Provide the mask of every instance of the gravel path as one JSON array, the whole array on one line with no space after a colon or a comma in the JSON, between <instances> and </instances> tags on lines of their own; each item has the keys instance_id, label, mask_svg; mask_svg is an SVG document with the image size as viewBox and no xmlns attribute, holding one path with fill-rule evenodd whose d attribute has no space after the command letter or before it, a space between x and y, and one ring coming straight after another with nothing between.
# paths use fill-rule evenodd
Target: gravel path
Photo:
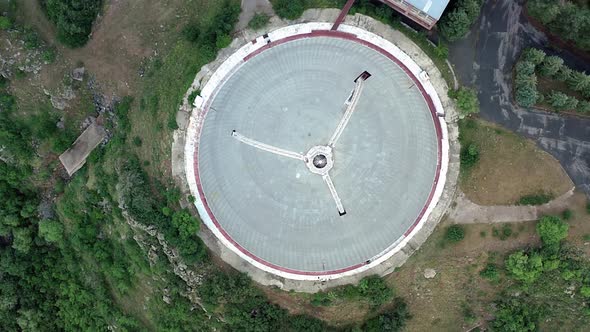
<instances>
[{"instance_id":1,"label":"gravel path","mask_svg":"<svg viewBox=\"0 0 590 332\"><path fill-rule=\"evenodd\" d=\"M565 210L570 204L569 200L573 196L575 187L567 192L546 204L538 206L484 206L478 205L469 200L463 192L459 192L455 201L456 205L451 208L449 212L449 216L454 222L467 224L472 223L493 223L512 222L536 220L543 215L548 214L552 211L561 210Z\"/></svg>"}]
</instances>

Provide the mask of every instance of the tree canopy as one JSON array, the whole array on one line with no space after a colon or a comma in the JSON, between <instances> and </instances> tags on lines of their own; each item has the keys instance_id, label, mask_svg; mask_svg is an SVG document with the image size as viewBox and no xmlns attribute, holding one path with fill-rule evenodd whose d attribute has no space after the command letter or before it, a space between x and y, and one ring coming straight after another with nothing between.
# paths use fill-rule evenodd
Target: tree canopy
<instances>
[{"instance_id":1,"label":"tree canopy","mask_svg":"<svg viewBox=\"0 0 590 332\"><path fill-rule=\"evenodd\" d=\"M85 45L91 33L93 23L101 8L102 4L102 0L43 0L42 4L49 18L56 26L59 40L66 45L72 47L79 47Z\"/></svg>"}]
</instances>

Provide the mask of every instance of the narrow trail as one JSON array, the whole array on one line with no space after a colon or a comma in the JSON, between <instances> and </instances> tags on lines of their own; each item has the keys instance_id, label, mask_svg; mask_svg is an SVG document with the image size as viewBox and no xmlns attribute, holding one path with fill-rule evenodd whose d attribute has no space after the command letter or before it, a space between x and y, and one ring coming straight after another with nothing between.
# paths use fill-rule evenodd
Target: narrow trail
<instances>
[{"instance_id":1,"label":"narrow trail","mask_svg":"<svg viewBox=\"0 0 590 332\"><path fill-rule=\"evenodd\" d=\"M564 194L545 204L537 206L520 206L516 205L510 206L484 206L478 205L469 200L462 191L458 191L457 197L455 201L457 204L450 209L449 216L455 223L469 224L474 223L492 223L515 222L537 220L542 216L557 210L565 210L570 204L570 199L574 193L575 186Z\"/></svg>"}]
</instances>

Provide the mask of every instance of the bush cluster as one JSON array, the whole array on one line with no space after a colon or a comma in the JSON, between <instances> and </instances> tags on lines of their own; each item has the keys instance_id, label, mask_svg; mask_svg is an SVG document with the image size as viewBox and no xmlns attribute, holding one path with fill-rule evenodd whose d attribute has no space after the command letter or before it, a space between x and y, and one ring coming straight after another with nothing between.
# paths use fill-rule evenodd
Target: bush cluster
<instances>
[{"instance_id":1,"label":"bush cluster","mask_svg":"<svg viewBox=\"0 0 590 332\"><path fill-rule=\"evenodd\" d=\"M590 294L590 265L581 253L566 245L564 241L568 234L569 225L556 216L543 216L537 224L536 230L541 240L542 246L536 249L520 250L508 256L505 262L507 276L519 282L520 289L519 295L510 297L506 296L499 301L495 319L491 324L498 330L525 331L535 331L537 323L548 312L540 307L551 307L551 315L558 311L560 315L565 315L568 319L575 320L587 318L590 313L590 306L585 300ZM487 276L489 272L489 267L480 273ZM576 294L564 292L565 287Z\"/></svg>"},{"instance_id":2,"label":"bush cluster","mask_svg":"<svg viewBox=\"0 0 590 332\"><path fill-rule=\"evenodd\" d=\"M443 16L440 22L439 27L441 34L449 41L456 41L466 36L474 22L476 21L479 16L483 2L482 0L459 0L451 11L447 10L447 14Z\"/></svg>"},{"instance_id":3,"label":"bush cluster","mask_svg":"<svg viewBox=\"0 0 590 332\"><path fill-rule=\"evenodd\" d=\"M78 47L83 46L87 42L92 29L93 23L102 7L102 0L42 0L42 5L49 19L56 25L57 31L57 36L60 41L66 45L72 47Z\"/></svg>"},{"instance_id":4,"label":"bush cluster","mask_svg":"<svg viewBox=\"0 0 590 332\"><path fill-rule=\"evenodd\" d=\"M454 99L456 103L459 110L460 116L462 118L479 112L479 102L477 98L477 94L475 90L471 88L465 87L461 87L457 90L449 90L449 96Z\"/></svg>"},{"instance_id":5,"label":"bush cluster","mask_svg":"<svg viewBox=\"0 0 590 332\"><path fill-rule=\"evenodd\" d=\"M402 331L405 326L407 320L411 318L406 302L401 298L396 298L394 308L367 321L363 327L363 331L372 332L393 332Z\"/></svg>"},{"instance_id":6,"label":"bush cluster","mask_svg":"<svg viewBox=\"0 0 590 332\"><path fill-rule=\"evenodd\" d=\"M463 170L466 171L472 168L478 162L479 158L479 149L476 144L471 144L462 146L460 153L460 165Z\"/></svg>"},{"instance_id":7,"label":"bush cluster","mask_svg":"<svg viewBox=\"0 0 590 332\"><path fill-rule=\"evenodd\" d=\"M560 91L552 91L544 97L537 89L537 74L547 78L565 83L568 88L583 95L585 98L590 99L590 76L585 73L572 70L566 66L561 58L556 56L548 56L541 50L529 48L524 51L515 67L515 98L518 104L525 107L531 107L540 102L545 101L556 110L575 110L580 113L590 113L590 100L579 100L575 97Z\"/></svg>"},{"instance_id":8,"label":"bush cluster","mask_svg":"<svg viewBox=\"0 0 590 332\"><path fill-rule=\"evenodd\" d=\"M586 6L580 5L573 1L535 0L530 0L526 2L529 13L543 24L553 33L566 40L574 42L579 47L586 50L590 50L590 9Z\"/></svg>"},{"instance_id":9,"label":"bush cluster","mask_svg":"<svg viewBox=\"0 0 590 332\"><path fill-rule=\"evenodd\" d=\"M362 278L357 286L351 285L333 289L327 292L319 292L314 295L311 300L311 304L315 306L329 306L335 301L340 299L357 300L364 301L373 307L378 307L390 300L393 295L393 290L389 288L383 279L376 275Z\"/></svg>"},{"instance_id":10,"label":"bush cluster","mask_svg":"<svg viewBox=\"0 0 590 332\"><path fill-rule=\"evenodd\" d=\"M185 39L191 42L197 43L202 49L213 57L216 52L221 49L228 46L231 42L231 33L240 13L241 9L239 3L231 0L224 0L222 7L224 10L219 10L205 26L200 25L195 23L191 23L184 28L183 33Z\"/></svg>"},{"instance_id":11,"label":"bush cluster","mask_svg":"<svg viewBox=\"0 0 590 332\"><path fill-rule=\"evenodd\" d=\"M455 224L448 227L447 228L445 234L445 239L446 241L451 243L455 243L459 242L464 239L465 235L465 230L463 226Z\"/></svg>"},{"instance_id":12,"label":"bush cluster","mask_svg":"<svg viewBox=\"0 0 590 332\"><path fill-rule=\"evenodd\" d=\"M303 13L305 9L305 5L304 0L271 0L272 5L275 12L278 16L282 18L291 20L299 18Z\"/></svg>"},{"instance_id":13,"label":"bush cluster","mask_svg":"<svg viewBox=\"0 0 590 332\"><path fill-rule=\"evenodd\" d=\"M523 196L518 200L517 205L542 205L547 203L553 199L553 195L545 193L537 193L539 194L535 194L525 195Z\"/></svg>"},{"instance_id":14,"label":"bush cluster","mask_svg":"<svg viewBox=\"0 0 590 332\"><path fill-rule=\"evenodd\" d=\"M297 316L290 316L286 310L275 304L270 303L259 289L253 285L249 277L242 273L226 273L218 271L206 278L198 290L201 298L207 305L216 305L223 304L224 310L224 318L228 331L327 331L328 327L322 322L316 319L301 315Z\"/></svg>"},{"instance_id":15,"label":"bush cluster","mask_svg":"<svg viewBox=\"0 0 590 332\"><path fill-rule=\"evenodd\" d=\"M255 13L255 14L248 24L248 27L255 30L261 29L267 25L270 19L270 16L264 13Z\"/></svg>"}]
</instances>

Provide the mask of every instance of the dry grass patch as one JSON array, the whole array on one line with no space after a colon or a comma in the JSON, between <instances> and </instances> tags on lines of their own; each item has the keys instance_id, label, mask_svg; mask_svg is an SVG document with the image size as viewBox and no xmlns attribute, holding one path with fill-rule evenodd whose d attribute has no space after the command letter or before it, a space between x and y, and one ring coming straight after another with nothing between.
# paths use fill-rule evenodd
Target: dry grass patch
<instances>
[{"instance_id":1,"label":"dry grass patch","mask_svg":"<svg viewBox=\"0 0 590 332\"><path fill-rule=\"evenodd\" d=\"M480 205L507 205L514 204L523 196L544 193L557 197L572 188L573 184L557 160L539 148L531 141L523 138L513 133L481 120L468 119L461 123L461 140L464 145L475 144L479 150L479 160L468 172L463 172L460 181L460 187L469 199Z\"/></svg>"}]
</instances>

